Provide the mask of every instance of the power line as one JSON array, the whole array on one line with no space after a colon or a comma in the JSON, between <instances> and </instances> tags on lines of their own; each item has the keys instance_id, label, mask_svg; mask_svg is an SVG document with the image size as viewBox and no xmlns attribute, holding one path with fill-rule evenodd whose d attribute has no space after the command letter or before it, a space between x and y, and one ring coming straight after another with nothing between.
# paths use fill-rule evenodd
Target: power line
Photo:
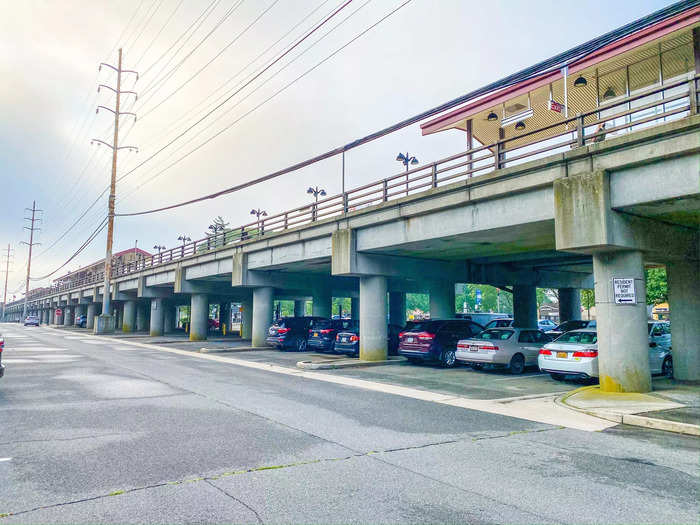
<instances>
[{"instance_id":1,"label":"power line","mask_svg":"<svg viewBox=\"0 0 700 525\"><path fill-rule=\"evenodd\" d=\"M162 152L192 129L202 122L216 111L243 89L249 85L266 71L303 42L339 13L343 9L354 0L346 0L343 4L321 22L308 32L293 45L264 68L236 91L177 136L133 168L118 178L119 182Z\"/></svg>"},{"instance_id":2,"label":"power line","mask_svg":"<svg viewBox=\"0 0 700 525\"><path fill-rule=\"evenodd\" d=\"M118 216L131 216L149 214L176 208L215 198L247 188L272 179L334 156L343 153L345 147L340 147L315 157L250 181L210 194L176 204L140 212L124 213L118 214ZM140 187L149 182L205 145L276 96L335 56L344 49L409 3L412 0L406 0L396 8L371 25L323 59L244 114L232 123L222 129L202 143L182 156L149 179L139 185Z\"/></svg>"},{"instance_id":3,"label":"power line","mask_svg":"<svg viewBox=\"0 0 700 525\"><path fill-rule=\"evenodd\" d=\"M169 23L175 14L183 4L184 0L179 0L175 7L171 13L163 24L160 29L151 41L139 58L135 64L135 67L138 67L140 63L151 48L162 32Z\"/></svg>"},{"instance_id":4,"label":"power line","mask_svg":"<svg viewBox=\"0 0 700 525\"><path fill-rule=\"evenodd\" d=\"M146 14L146 17L136 38L130 43L125 43L123 47L133 49L138 41L141 37L153 18L156 13L162 5L164 0L154 0L154 1ZM152 7L156 8L151 11Z\"/></svg>"}]
</instances>

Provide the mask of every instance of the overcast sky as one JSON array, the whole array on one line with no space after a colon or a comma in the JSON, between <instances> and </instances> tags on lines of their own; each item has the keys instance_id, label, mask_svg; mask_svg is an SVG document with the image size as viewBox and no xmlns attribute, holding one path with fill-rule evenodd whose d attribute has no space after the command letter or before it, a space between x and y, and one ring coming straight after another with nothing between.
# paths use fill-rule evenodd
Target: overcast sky
<instances>
[{"instance_id":1,"label":"overcast sky","mask_svg":"<svg viewBox=\"0 0 700 525\"><path fill-rule=\"evenodd\" d=\"M114 74L107 69L97 72L100 61L116 63L118 45L124 48L124 68L140 70L140 80L124 75L125 87L141 94L136 104L125 96L125 108L139 113L137 124L125 116L120 144L139 146L140 153L120 152L118 172L124 175L205 114L219 95L233 88L342 3L338 0L52 0L0 0L0 248L12 244L15 254L9 285L10 294L22 285L27 257L22 218L34 199L44 212L31 275L41 277L64 263L106 215L106 196L59 242L46 251L109 184L111 151L89 144L92 137L112 142L110 112L95 113L96 104L112 106L114 96L106 89L97 95L97 83L114 84ZM176 202L243 182L339 146L521 69L670 4L662 0L527 1L414 0L305 77L242 119L243 115L395 8L405 0L353 0L332 22L190 132L124 178L117 188L117 212L136 211ZM114 251L137 245L151 252L155 244L175 247L181 234L200 239L217 214L235 226L249 222L252 206L274 213L309 203L306 187L318 184L332 194L341 191L340 159L332 160L220 199L154 215L116 219ZM425 163L464 149L464 134L454 130L422 138L418 124L346 155L347 187L357 186L402 171L395 158L398 151L408 151ZM56 276L104 257L105 231L89 247ZM188 151L236 120L229 129L172 167L167 167ZM244 68L298 23L298 27L256 62ZM311 48L306 48L339 23L338 27Z\"/></svg>"}]
</instances>

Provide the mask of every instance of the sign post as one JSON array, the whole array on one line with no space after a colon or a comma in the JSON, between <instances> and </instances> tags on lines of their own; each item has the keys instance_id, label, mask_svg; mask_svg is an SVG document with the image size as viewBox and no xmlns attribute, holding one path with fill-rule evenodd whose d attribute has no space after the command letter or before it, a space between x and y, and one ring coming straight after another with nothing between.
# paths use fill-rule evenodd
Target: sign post
<instances>
[{"instance_id":1,"label":"sign post","mask_svg":"<svg viewBox=\"0 0 700 525\"><path fill-rule=\"evenodd\" d=\"M613 282L614 300L615 304L637 304L634 278L613 278Z\"/></svg>"}]
</instances>

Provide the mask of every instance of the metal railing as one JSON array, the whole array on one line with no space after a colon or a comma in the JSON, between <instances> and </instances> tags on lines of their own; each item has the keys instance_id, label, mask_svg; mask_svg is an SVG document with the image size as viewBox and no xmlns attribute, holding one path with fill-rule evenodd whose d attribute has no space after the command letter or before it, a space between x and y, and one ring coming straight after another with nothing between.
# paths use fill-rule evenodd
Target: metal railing
<instances>
[{"instance_id":1,"label":"metal railing","mask_svg":"<svg viewBox=\"0 0 700 525\"><path fill-rule=\"evenodd\" d=\"M331 217L338 217L348 213L426 191L447 184L466 180L526 161L604 140L610 135L634 131L639 128L698 113L699 102L698 75L634 94L602 105L594 110L561 120L556 123L486 145L480 146L348 191L321 199L316 202L277 214L158 253L135 262L113 265L111 277L119 277L204 253L222 247L241 243ZM53 285L38 297L103 282L103 273L97 273L80 280ZM633 107L633 103L655 96L661 97ZM603 123L606 129L598 129Z\"/></svg>"}]
</instances>

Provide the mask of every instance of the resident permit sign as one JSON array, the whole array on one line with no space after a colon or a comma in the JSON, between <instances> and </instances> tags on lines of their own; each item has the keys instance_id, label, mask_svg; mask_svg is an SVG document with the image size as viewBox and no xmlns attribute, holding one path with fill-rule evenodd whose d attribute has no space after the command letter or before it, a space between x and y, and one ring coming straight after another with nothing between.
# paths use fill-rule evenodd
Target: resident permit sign
<instances>
[{"instance_id":1,"label":"resident permit sign","mask_svg":"<svg viewBox=\"0 0 700 525\"><path fill-rule=\"evenodd\" d=\"M635 287L633 278L613 278L614 300L615 304L637 304L636 298Z\"/></svg>"}]
</instances>

